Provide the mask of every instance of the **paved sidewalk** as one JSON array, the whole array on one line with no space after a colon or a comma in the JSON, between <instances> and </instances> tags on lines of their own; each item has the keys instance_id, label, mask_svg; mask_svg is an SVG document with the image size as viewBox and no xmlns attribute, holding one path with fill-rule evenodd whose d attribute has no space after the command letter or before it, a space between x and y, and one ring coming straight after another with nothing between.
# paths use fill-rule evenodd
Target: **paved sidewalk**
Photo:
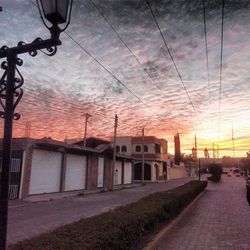
<instances>
[{"instance_id":1,"label":"paved sidewalk","mask_svg":"<svg viewBox=\"0 0 250 250\"><path fill-rule=\"evenodd\" d=\"M17 242L24 239L28 239L34 236L53 229L59 226L79 220L81 218L85 218L105 212L116 207L134 202L151 193L167 190L183 184L191 180L191 178L172 180L166 183L153 183L134 188L118 190L111 192L100 193L82 196L64 198L64 199L42 202L31 203L31 202L18 201L10 202L9 211L8 236L8 244Z\"/></svg>"},{"instance_id":2,"label":"paved sidewalk","mask_svg":"<svg viewBox=\"0 0 250 250\"><path fill-rule=\"evenodd\" d=\"M212 250L210 249L218 250L233 250L250 249L250 207L247 202L246 195L245 180L241 177L229 177L223 176L221 184L209 184L208 188L204 195L199 199L179 222L168 232L155 249L160 250L185 250Z\"/></svg>"}]
</instances>

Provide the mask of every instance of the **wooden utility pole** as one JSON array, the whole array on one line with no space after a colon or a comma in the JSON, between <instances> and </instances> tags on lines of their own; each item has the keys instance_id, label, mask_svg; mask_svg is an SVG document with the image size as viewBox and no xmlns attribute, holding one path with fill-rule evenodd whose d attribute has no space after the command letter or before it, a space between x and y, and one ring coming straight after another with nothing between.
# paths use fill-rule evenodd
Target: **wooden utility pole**
<instances>
[{"instance_id":1,"label":"wooden utility pole","mask_svg":"<svg viewBox=\"0 0 250 250\"><path fill-rule=\"evenodd\" d=\"M25 137L30 137L31 129L31 122L27 121L25 125Z\"/></svg>"},{"instance_id":2,"label":"wooden utility pole","mask_svg":"<svg viewBox=\"0 0 250 250\"><path fill-rule=\"evenodd\" d=\"M195 133L195 170L196 172L198 168L197 164L198 166L198 158L197 145L197 138Z\"/></svg>"},{"instance_id":3,"label":"wooden utility pole","mask_svg":"<svg viewBox=\"0 0 250 250\"><path fill-rule=\"evenodd\" d=\"M113 146L113 163L110 165L112 166L111 171L111 182L110 180L111 185L110 189L113 190L114 186L114 172L115 168L116 156L116 139L117 133L118 121L118 117L116 113L115 117L114 128Z\"/></svg>"},{"instance_id":4,"label":"wooden utility pole","mask_svg":"<svg viewBox=\"0 0 250 250\"><path fill-rule=\"evenodd\" d=\"M92 116L90 114L86 113L85 114L85 126L84 137L84 141L83 146L86 147L86 143L87 133L87 129L88 119Z\"/></svg>"},{"instance_id":5,"label":"wooden utility pole","mask_svg":"<svg viewBox=\"0 0 250 250\"><path fill-rule=\"evenodd\" d=\"M197 150L197 142L196 133L195 135L195 158L197 162L198 153Z\"/></svg>"},{"instance_id":6,"label":"wooden utility pole","mask_svg":"<svg viewBox=\"0 0 250 250\"><path fill-rule=\"evenodd\" d=\"M144 158L144 128L142 128L142 184L144 184L144 164L145 166L144 161L145 161Z\"/></svg>"},{"instance_id":7,"label":"wooden utility pole","mask_svg":"<svg viewBox=\"0 0 250 250\"><path fill-rule=\"evenodd\" d=\"M201 180L201 173L200 172L201 168L200 167L201 167L200 162L200 158L199 160L199 168L198 169L199 173L198 171L199 181Z\"/></svg>"}]
</instances>

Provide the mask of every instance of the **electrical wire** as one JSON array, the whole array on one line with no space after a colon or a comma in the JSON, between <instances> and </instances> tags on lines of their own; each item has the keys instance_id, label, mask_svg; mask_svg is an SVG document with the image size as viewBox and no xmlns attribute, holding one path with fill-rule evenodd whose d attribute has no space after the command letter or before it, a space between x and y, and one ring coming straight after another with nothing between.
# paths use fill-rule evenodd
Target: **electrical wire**
<instances>
[{"instance_id":1,"label":"electrical wire","mask_svg":"<svg viewBox=\"0 0 250 250\"><path fill-rule=\"evenodd\" d=\"M207 75L207 85L208 89L209 105L209 115L211 121L211 100L210 83L210 79L209 68L208 51L207 33L206 16L205 0L202 0L203 6L203 15L204 31L205 44L206 58Z\"/></svg>"},{"instance_id":2,"label":"electrical wire","mask_svg":"<svg viewBox=\"0 0 250 250\"><path fill-rule=\"evenodd\" d=\"M138 58L133 52L115 28L111 23L108 18L104 15L100 9L95 3L93 0L89 0L91 3L95 8L98 12L99 14L106 22L110 27L112 30L116 35L120 41L127 49L133 57L138 64L142 69L148 77L150 80L153 85L162 92L162 90L155 82L151 75L146 69ZM174 108L176 111L176 106L170 103ZM165 94L164 96L168 98Z\"/></svg>"},{"instance_id":3,"label":"electrical wire","mask_svg":"<svg viewBox=\"0 0 250 250\"><path fill-rule=\"evenodd\" d=\"M121 85L129 92L140 102L148 109L154 114L157 116L159 116L161 115L157 113L150 107L136 94L131 90L120 80L105 66L94 56L84 47L78 42L68 33L65 31L63 32L77 45L90 57L100 66L109 74Z\"/></svg>"},{"instance_id":4,"label":"electrical wire","mask_svg":"<svg viewBox=\"0 0 250 250\"><path fill-rule=\"evenodd\" d=\"M178 76L180 80L184 90L195 113L196 113L196 110L192 101L185 85L183 81L182 77L176 64L172 54L168 46L165 38L160 27L155 15L150 4L149 0L145 0L151 13L154 20L159 31L165 46L169 55L174 66Z\"/></svg>"},{"instance_id":5,"label":"electrical wire","mask_svg":"<svg viewBox=\"0 0 250 250\"><path fill-rule=\"evenodd\" d=\"M192 106L194 112L198 117L198 114L194 105L188 92L181 75L176 63L172 54L167 43L165 38L163 34L160 26L157 20L150 3L149 0L145 0L148 7L153 18L158 29L164 44L170 57L172 62L174 66L178 76L180 80L184 90L185 90L186 95L188 98L191 106ZM201 125L204 131L204 129L203 124L201 122ZM205 132L204 134L207 139L209 139L208 138Z\"/></svg>"},{"instance_id":6,"label":"electrical wire","mask_svg":"<svg viewBox=\"0 0 250 250\"><path fill-rule=\"evenodd\" d=\"M221 107L222 91L222 83L223 59L223 53L224 35L224 15L225 1L223 0L221 0L221 42L220 59L220 64L219 81L219 113L218 130L218 140L220 136L221 111Z\"/></svg>"}]
</instances>

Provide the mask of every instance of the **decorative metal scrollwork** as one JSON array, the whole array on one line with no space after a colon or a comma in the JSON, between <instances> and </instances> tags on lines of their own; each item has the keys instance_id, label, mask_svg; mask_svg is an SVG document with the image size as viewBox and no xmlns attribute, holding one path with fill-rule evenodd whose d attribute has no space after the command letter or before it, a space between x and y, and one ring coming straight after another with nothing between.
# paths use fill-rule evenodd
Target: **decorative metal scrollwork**
<instances>
[{"instance_id":1,"label":"decorative metal scrollwork","mask_svg":"<svg viewBox=\"0 0 250 250\"><path fill-rule=\"evenodd\" d=\"M40 51L48 56L54 56L52 55L56 54L57 50L57 47L55 46L53 47L49 47L44 50L42 49L40 49ZM34 44L42 42L43 40L43 39L39 37L34 40L33 41L31 44ZM32 50L34 51L30 51L29 54L30 56L34 57L38 54L37 50ZM21 46L26 44L25 42L21 41L18 44L18 46Z\"/></svg>"},{"instance_id":2,"label":"decorative metal scrollwork","mask_svg":"<svg viewBox=\"0 0 250 250\"><path fill-rule=\"evenodd\" d=\"M24 82L24 80L20 72L16 66L16 76L14 82L14 86L13 93L14 97L13 112L13 119L15 120L19 120L21 116L19 113L16 113L14 112L23 95L23 89L21 88ZM5 118L6 105L5 102L6 98L7 78L8 63L5 60L3 63L2 61L1 67L4 71L4 73L1 78L0 81L0 104L3 110L4 111L0 111L0 118ZM16 61L16 65L21 66L22 66L23 62L20 58L17 58Z\"/></svg>"},{"instance_id":3,"label":"decorative metal scrollwork","mask_svg":"<svg viewBox=\"0 0 250 250\"><path fill-rule=\"evenodd\" d=\"M19 49L22 51L22 46L25 46L27 52L27 47L30 48L28 52L30 56L34 57L38 54L38 50L39 50L43 53L49 56L53 56L57 51L57 45L53 46L47 45L50 44L56 44L55 42L53 43L44 43L44 41L42 38L38 37L29 44L24 43L26 42L21 41L18 43L17 48L12 48L15 52ZM17 67L15 68L16 76L14 82L13 97L14 95L13 112L13 119L15 120L19 120L21 116L20 115L20 114L14 112L23 95L23 89L21 88L24 82L24 80L20 72ZM5 118L6 106L7 77L8 67L8 63L9 62L6 61L2 62L1 67L4 71L4 72L0 80L0 106L3 110L4 111L0 111L0 118ZM16 66L22 66L23 62L20 58L17 58L15 62ZM0 52L8 52L9 48L7 46L3 46L0 48ZM44 49L39 49L39 48L43 48ZM19 53L16 52L17 55Z\"/></svg>"}]
</instances>

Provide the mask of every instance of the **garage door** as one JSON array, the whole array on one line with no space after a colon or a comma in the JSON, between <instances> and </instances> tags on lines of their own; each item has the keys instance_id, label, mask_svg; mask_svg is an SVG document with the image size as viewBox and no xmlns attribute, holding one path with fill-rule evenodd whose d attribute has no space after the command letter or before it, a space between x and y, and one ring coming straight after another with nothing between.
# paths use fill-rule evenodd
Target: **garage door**
<instances>
[{"instance_id":1,"label":"garage door","mask_svg":"<svg viewBox=\"0 0 250 250\"><path fill-rule=\"evenodd\" d=\"M61 166L62 154L58 152L55 152L43 150L33 150L32 162L31 173L30 185L29 194L39 194L44 193L59 192L60 186L61 170Z\"/></svg>"},{"instance_id":2,"label":"garage door","mask_svg":"<svg viewBox=\"0 0 250 250\"><path fill-rule=\"evenodd\" d=\"M122 184L122 162L120 161L116 161L115 165L114 178L114 185L118 185Z\"/></svg>"},{"instance_id":3,"label":"garage door","mask_svg":"<svg viewBox=\"0 0 250 250\"><path fill-rule=\"evenodd\" d=\"M81 156L69 154L67 155L66 166L65 186L65 191L78 190L85 189L86 179L86 158L85 156Z\"/></svg>"},{"instance_id":4,"label":"garage door","mask_svg":"<svg viewBox=\"0 0 250 250\"><path fill-rule=\"evenodd\" d=\"M124 184L128 184L132 183L132 163L129 162L125 162L124 165Z\"/></svg>"}]
</instances>

